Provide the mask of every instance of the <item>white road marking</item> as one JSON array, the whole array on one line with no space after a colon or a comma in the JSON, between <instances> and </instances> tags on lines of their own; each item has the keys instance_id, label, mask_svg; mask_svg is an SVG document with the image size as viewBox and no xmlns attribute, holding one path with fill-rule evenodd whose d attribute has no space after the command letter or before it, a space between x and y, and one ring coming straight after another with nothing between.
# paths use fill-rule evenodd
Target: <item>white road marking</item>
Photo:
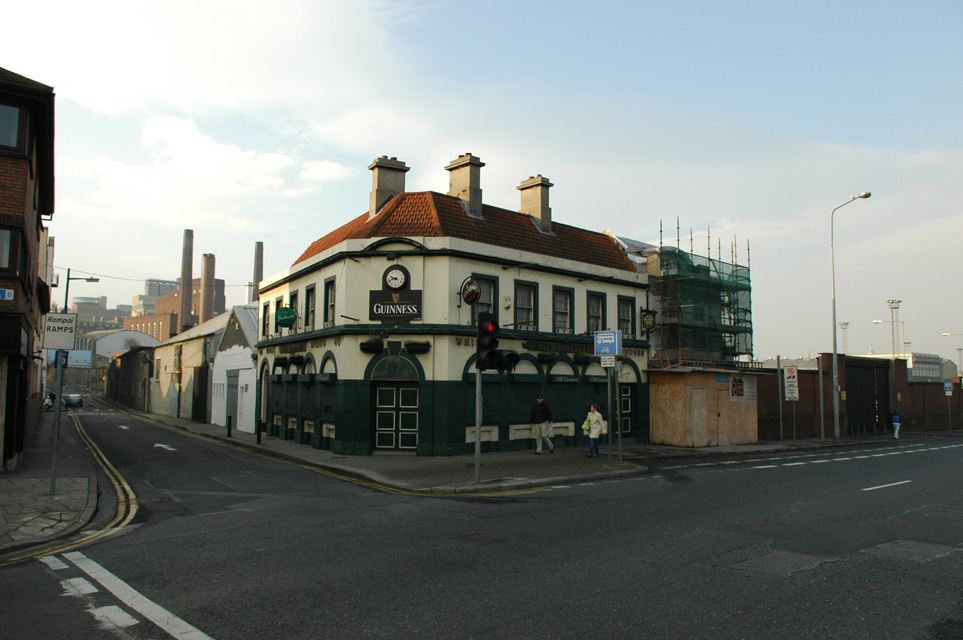
<instances>
[{"instance_id":1,"label":"white road marking","mask_svg":"<svg viewBox=\"0 0 963 640\"><path fill-rule=\"evenodd\" d=\"M38 559L50 568L50 569L55 570L61 570L69 568L67 565L54 556L45 556Z\"/></svg>"},{"instance_id":2,"label":"white road marking","mask_svg":"<svg viewBox=\"0 0 963 640\"><path fill-rule=\"evenodd\" d=\"M792 463L785 463L781 466L798 466L805 465L808 463L804 462L794 462Z\"/></svg>"},{"instance_id":3,"label":"white road marking","mask_svg":"<svg viewBox=\"0 0 963 640\"><path fill-rule=\"evenodd\" d=\"M154 448L162 448L169 451L176 451L176 449L169 445L157 443L154 446Z\"/></svg>"},{"instance_id":4,"label":"white road marking","mask_svg":"<svg viewBox=\"0 0 963 640\"><path fill-rule=\"evenodd\" d=\"M120 425L119 428L123 430L128 430L131 428L128 426L124 425Z\"/></svg>"},{"instance_id":5,"label":"white road marking","mask_svg":"<svg viewBox=\"0 0 963 640\"><path fill-rule=\"evenodd\" d=\"M98 589L87 580L83 578L72 578L70 579L61 581L61 585L64 591L63 596L76 596L99 592Z\"/></svg>"},{"instance_id":6,"label":"white road marking","mask_svg":"<svg viewBox=\"0 0 963 640\"><path fill-rule=\"evenodd\" d=\"M109 624L119 628L126 628L137 624L140 622L131 616L118 606L111 605L90 610L90 613L96 618L98 622Z\"/></svg>"},{"instance_id":7,"label":"white road marking","mask_svg":"<svg viewBox=\"0 0 963 640\"><path fill-rule=\"evenodd\" d=\"M162 630L178 640L214 640L212 638L148 599L131 587L95 562L79 552L71 552L63 555L129 607L156 625Z\"/></svg>"},{"instance_id":8,"label":"white road marking","mask_svg":"<svg viewBox=\"0 0 963 640\"><path fill-rule=\"evenodd\" d=\"M893 483L867 488L862 489L862 491L869 491L896 486L913 482L910 480L906 480L899 482Z\"/></svg>"},{"instance_id":9,"label":"white road marking","mask_svg":"<svg viewBox=\"0 0 963 640\"><path fill-rule=\"evenodd\" d=\"M779 465L756 465L758 466L754 466L751 468L758 469L768 469L775 468Z\"/></svg>"}]
</instances>

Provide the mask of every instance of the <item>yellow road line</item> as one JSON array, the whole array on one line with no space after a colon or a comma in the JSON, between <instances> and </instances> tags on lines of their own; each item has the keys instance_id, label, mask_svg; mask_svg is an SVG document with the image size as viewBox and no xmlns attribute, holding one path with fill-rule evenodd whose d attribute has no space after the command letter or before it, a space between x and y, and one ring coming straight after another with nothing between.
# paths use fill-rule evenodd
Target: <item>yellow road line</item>
<instances>
[{"instance_id":1,"label":"yellow road line","mask_svg":"<svg viewBox=\"0 0 963 640\"><path fill-rule=\"evenodd\" d=\"M129 414L134 418L155 426L202 441L219 445L228 448L307 470L334 479L362 486L393 495L438 498L492 498L533 494L551 490L543 488L482 493L478 492L443 492L420 490L409 490L393 487L389 485L336 472L326 468L306 462L301 463L259 452L246 447L231 444L220 439L192 432L186 429L134 414Z\"/></svg>"},{"instance_id":2,"label":"yellow road line","mask_svg":"<svg viewBox=\"0 0 963 640\"><path fill-rule=\"evenodd\" d=\"M89 446L94 458L107 476L113 486L117 499L117 507L115 516L107 526L100 530L86 535L78 539L60 545L39 547L27 553L0 561L0 566L6 566L29 559L52 555L86 546L120 532L132 521L138 510L138 503L134 491L122 476L104 455L97 445L93 442L85 431L76 415L71 415L80 438Z\"/></svg>"}]
</instances>

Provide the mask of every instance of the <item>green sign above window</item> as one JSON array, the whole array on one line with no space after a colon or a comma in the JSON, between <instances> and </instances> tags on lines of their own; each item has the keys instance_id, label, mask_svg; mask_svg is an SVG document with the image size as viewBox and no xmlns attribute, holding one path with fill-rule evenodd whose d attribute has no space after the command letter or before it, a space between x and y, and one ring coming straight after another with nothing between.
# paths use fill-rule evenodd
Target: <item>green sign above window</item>
<instances>
[{"instance_id":1,"label":"green sign above window","mask_svg":"<svg viewBox=\"0 0 963 640\"><path fill-rule=\"evenodd\" d=\"M297 322L297 316L294 310L289 307L282 307L277 310L276 315L276 322L278 326L285 328L290 328Z\"/></svg>"}]
</instances>

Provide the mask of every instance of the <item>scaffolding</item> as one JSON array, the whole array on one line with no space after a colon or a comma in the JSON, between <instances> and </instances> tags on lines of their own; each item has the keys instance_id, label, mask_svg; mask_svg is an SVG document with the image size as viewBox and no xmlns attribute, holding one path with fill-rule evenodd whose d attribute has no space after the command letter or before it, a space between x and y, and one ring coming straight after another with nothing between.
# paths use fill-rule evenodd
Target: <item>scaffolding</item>
<instances>
[{"instance_id":1,"label":"scaffolding","mask_svg":"<svg viewBox=\"0 0 963 640\"><path fill-rule=\"evenodd\" d=\"M752 361L751 281L749 267L688 253L673 247L662 247L659 251L659 277L654 286L661 303L661 348L659 359L663 368L679 365L688 366L714 366L733 367L745 355Z\"/></svg>"}]
</instances>

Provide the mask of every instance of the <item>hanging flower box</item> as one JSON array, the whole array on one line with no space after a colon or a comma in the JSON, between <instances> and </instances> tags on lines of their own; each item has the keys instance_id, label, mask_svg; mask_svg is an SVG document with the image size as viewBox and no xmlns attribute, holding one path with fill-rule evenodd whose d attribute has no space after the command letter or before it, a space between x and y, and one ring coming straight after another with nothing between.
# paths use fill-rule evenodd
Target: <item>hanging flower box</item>
<instances>
[{"instance_id":1,"label":"hanging flower box","mask_svg":"<svg viewBox=\"0 0 963 640\"><path fill-rule=\"evenodd\" d=\"M383 343L380 339L378 340L367 340L360 343L359 347L362 352L371 354L380 353L383 349Z\"/></svg>"},{"instance_id":2,"label":"hanging flower box","mask_svg":"<svg viewBox=\"0 0 963 640\"><path fill-rule=\"evenodd\" d=\"M536 357L539 362L543 364L549 364L554 362L557 358L557 354L552 352L539 352Z\"/></svg>"},{"instance_id":3,"label":"hanging flower box","mask_svg":"<svg viewBox=\"0 0 963 640\"><path fill-rule=\"evenodd\" d=\"M431 349L431 344L426 341L409 341L404 343L404 346L407 352L414 355L427 353Z\"/></svg>"}]
</instances>

